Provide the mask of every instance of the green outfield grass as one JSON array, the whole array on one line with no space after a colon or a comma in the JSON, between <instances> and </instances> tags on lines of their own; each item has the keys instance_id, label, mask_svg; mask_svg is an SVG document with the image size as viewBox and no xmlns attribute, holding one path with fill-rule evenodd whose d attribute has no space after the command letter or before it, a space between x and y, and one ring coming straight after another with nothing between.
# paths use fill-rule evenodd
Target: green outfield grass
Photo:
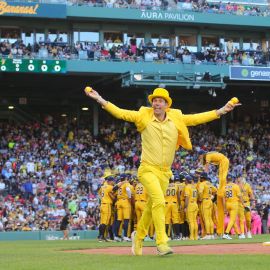
<instances>
[{"instance_id":1,"label":"green outfield grass","mask_svg":"<svg viewBox=\"0 0 270 270\"><path fill-rule=\"evenodd\" d=\"M99 243L93 240L71 241L20 241L0 242L0 270L41 270L45 269L70 270L68 269L77 270L81 269L96 270L110 269L121 270L137 269L144 270L155 270L159 269L166 270L176 269L201 270L207 269L208 270L216 269L221 270L263 270L270 269L270 255L173 255L165 257L161 257L153 255L138 257L133 256L99 255L93 255L73 253L65 253L63 250L97 248L99 247L112 246L116 248L119 246L130 246L130 243ZM236 243L254 243L270 241L270 235L260 235L250 239L239 240L237 239L229 241L228 240L196 241L170 241L171 246L184 245L219 244ZM144 246L153 246L154 242L146 242Z\"/></svg>"}]
</instances>

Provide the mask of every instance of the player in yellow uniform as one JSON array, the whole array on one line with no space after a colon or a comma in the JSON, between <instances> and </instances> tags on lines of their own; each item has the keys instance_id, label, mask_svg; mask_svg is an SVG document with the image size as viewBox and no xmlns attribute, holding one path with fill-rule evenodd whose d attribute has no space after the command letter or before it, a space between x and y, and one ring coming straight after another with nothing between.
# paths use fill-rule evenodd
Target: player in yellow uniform
<instances>
[{"instance_id":1,"label":"player in yellow uniform","mask_svg":"<svg viewBox=\"0 0 270 270\"><path fill-rule=\"evenodd\" d=\"M183 173L177 174L179 173L174 173L174 181L177 187L178 192L179 204L179 212L178 210L179 218L179 225L180 239L184 238L183 237L184 228L185 218L185 213L184 209L185 205L184 191L185 187L185 176ZM187 226L188 228L188 224L186 224ZM187 234L188 236L188 233Z\"/></svg>"},{"instance_id":2,"label":"player in yellow uniform","mask_svg":"<svg viewBox=\"0 0 270 270\"><path fill-rule=\"evenodd\" d=\"M145 189L143 185L139 182L138 182L135 187L135 211L136 215L137 223L139 222L146 204L147 200L147 196L148 197Z\"/></svg>"},{"instance_id":3,"label":"player in yellow uniform","mask_svg":"<svg viewBox=\"0 0 270 270\"><path fill-rule=\"evenodd\" d=\"M243 216L245 217L241 219L240 220L240 224L241 232L242 234L240 238L245 238L244 231L244 220L245 218L246 223L247 231L247 238L252 238L251 231L251 208L250 210L251 205L251 201L254 200L254 197L252 189L249 183L247 183L245 177L241 175L239 175L237 179L238 180L238 184L240 188L243 198L244 205L241 205L239 212L240 210L242 215Z\"/></svg>"},{"instance_id":4,"label":"player in yellow uniform","mask_svg":"<svg viewBox=\"0 0 270 270\"><path fill-rule=\"evenodd\" d=\"M205 222L204 222L202 206L202 200L199 196L197 201L198 207L198 214L200 222L201 234L202 239L206 234ZM203 172L202 170L198 169L195 172L195 176L198 180L197 185L197 189L199 192L201 185L203 185L203 181L201 181L201 175Z\"/></svg>"},{"instance_id":5,"label":"player in yellow uniform","mask_svg":"<svg viewBox=\"0 0 270 270\"><path fill-rule=\"evenodd\" d=\"M237 222L235 222L234 227L233 225L235 231L238 235L239 239L245 239L245 211L244 206L239 200L238 210L238 214L237 214L239 222L240 227L240 231ZM237 176L236 179L235 183L239 186L241 193L241 195L243 195L241 189L241 177Z\"/></svg>"},{"instance_id":6,"label":"player in yellow uniform","mask_svg":"<svg viewBox=\"0 0 270 270\"><path fill-rule=\"evenodd\" d=\"M218 166L219 170L219 184L217 194L217 211L218 217L217 232L219 235L223 235L224 231L224 218L223 197L223 193L222 191L225 185L226 185L226 181L229 168L229 159L224 155L220 153L216 152L208 152L208 153L202 150L199 153L201 160L201 161L204 166L204 169L208 174L209 170L209 166L210 164Z\"/></svg>"},{"instance_id":7,"label":"player in yellow uniform","mask_svg":"<svg viewBox=\"0 0 270 270\"><path fill-rule=\"evenodd\" d=\"M216 203L217 199L217 195L216 193L212 199L213 204L212 217L213 222L217 229L217 223L218 225L217 218L217 205ZM216 190L218 189L214 186L216 189Z\"/></svg>"},{"instance_id":8,"label":"player in yellow uniform","mask_svg":"<svg viewBox=\"0 0 270 270\"><path fill-rule=\"evenodd\" d=\"M224 195L223 199L224 209L224 213L228 212L230 217L230 219L222 239L226 239L230 240L232 239L229 235L231 229L235 223L238 212L239 203L243 203L242 197L240 189L238 185L232 182L233 178L229 175L227 179L228 182L223 189Z\"/></svg>"},{"instance_id":9,"label":"player in yellow uniform","mask_svg":"<svg viewBox=\"0 0 270 270\"><path fill-rule=\"evenodd\" d=\"M136 232L132 233L132 248L131 250L134 255L142 255L142 249L143 241L153 218L156 234L157 253L160 255L166 255L174 253L168 245L168 238L165 231L165 202L164 195L168 186L169 180L172 175L171 168L176 151L180 145L186 149L191 151L192 147L187 126L194 126L212 121L231 111L237 106L242 105L231 102L227 102L222 108L208 112L188 115L182 114L181 110L170 108L172 104L172 100L167 90L163 88L157 88L147 97L152 107L141 107L138 111L134 110L126 110L118 107L104 99L98 92L91 88L85 88L85 94L101 105L105 110L117 118L134 123L141 134L142 149L141 162L138 172L138 179L143 184L147 191L149 198Z\"/></svg>"},{"instance_id":10,"label":"player in yellow uniform","mask_svg":"<svg viewBox=\"0 0 270 270\"><path fill-rule=\"evenodd\" d=\"M189 226L190 236L190 240L198 240L198 225L197 220L198 210L198 206L197 202L198 198L198 194L197 187L195 181L195 177L190 175L185 177L186 181L185 194L185 209Z\"/></svg>"},{"instance_id":11,"label":"player in yellow uniform","mask_svg":"<svg viewBox=\"0 0 270 270\"><path fill-rule=\"evenodd\" d=\"M120 177L120 181L118 184L113 187L113 191L117 191L117 218L115 228L116 237L115 238L116 241L121 241L121 237L120 237L119 233L121 222L123 222L124 237L123 238L124 241L130 241L132 240L128 238L128 228L129 222L131 215L131 198L132 196L130 183L128 182L126 178L127 178L125 174L121 174Z\"/></svg>"},{"instance_id":12,"label":"player in yellow uniform","mask_svg":"<svg viewBox=\"0 0 270 270\"><path fill-rule=\"evenodd\" d=\"M242 193L243 197L244 207L245 211L245 215L247 230L247 238L252 238L251 231L251 201L254 201L254 196L253 191L249 183L247 183L245 177L242 177L241 185L240 189Z\"/></svg>"},{"instance_id":13,"label":"player in yellow uniform","mask_svg":"<svg viewBox=\"0 0 270 270\"><path fill-rule=\"evenodd\" d=\"M189 231L189 226L185 209L185 193L186 181L185 177L189 175L187 174L189 173L183 172L179 174L180 180L181 185L178 186L179 195L180 199L180 231L182 234L182 240L184 240L188 239L190 234Z\"/></svg>"},{"instance_id":14,"label":"player in yellow uniform","mask_svg":"<svg viewBox=\"0 0 270 270\"><path fill-rule=\"evenodd\" d=\"M106 230L106 229L110 223L112 212L112 206L114 198L113 193L114 176L109 176L105 178L105 181L101 187L98 192L99 195L101 200L100 211L100 215L99 236L99 242L106 241L106 239L104 235Z\"/></svg>"},{"instance_id":15,"label":"player in yellow uniform","mask_svg":"<svg viewBox=\"0 0 270 270\"><path fill-rule=\"evenodd\" d=\"M217 190L208 180L210 180L205 172L203 172L200 177L201 181L201 185L199 187L199 197L202 202L202 213L205 225L206 232L206 236L203 237L204 240L214 239L214 225L212 217L213 207L212 197L216 194Z\"/></svg>"},{"instance_id":16,"label":"player in yellow uniform","mask_svg":"<svg viewBox=\"0 0 270 270\"><path fill-rule=\"evenodd\" d=\"M137 182L135 177L134 177L129 173L127 173L127 179L129 180L131 192L131 214L128 229L128 238L131 238L131 235L134 230L135 226L135 224L137 224L136 218L135 207L135 187Z\"/></svg>"},{"instance_id":17,"label":"player in yellow uniform","mask_svg":"<svg viewBox=\"0 0 270 270\"><path fill-rule=\"evenodd\" d=\"M172 224L174 233L175 234L174 236L176 240L180 239L179 217L179 199L178 195L179 195L177 186L174 182L174 176L169 180L169 185L166 191L165 196L165 218L166 230L168 237L170 234L169 235L170 224Z\"/></svg>"}]
</instances>

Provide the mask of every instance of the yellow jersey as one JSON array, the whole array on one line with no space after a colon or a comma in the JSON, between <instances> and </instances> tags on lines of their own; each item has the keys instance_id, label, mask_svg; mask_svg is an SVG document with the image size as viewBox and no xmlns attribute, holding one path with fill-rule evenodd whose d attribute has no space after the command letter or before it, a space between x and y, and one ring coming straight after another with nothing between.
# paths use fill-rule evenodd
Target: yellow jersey
<instances>
[{"instance_id":1,"label":"yellow jersey","mask_svg":"<svg viewBox=\"0 0 270 270\"><path fill-rule=\"evenodd\" d=\"M186 186L184 192L185 193L185 197L188 197L189 199L189 203L194 203L196 202L197 204L198 194L197 188L195 184L189 184L187 185Z\"/></svg>"},{"instance_id":2,"label":"yellow jersey","mask_svg":"<svg viewBox=\"0 0 270 270\"><path fill-rule=\"evenodd\" d=\"M185 183L181 183L181 189L179 186L180 200L183 201L185 200L185 190L186 184Z\"/></svg>"},{"instance_id":3,"label":"yellow jersey","mask_svg":"<svg viewBox=\"0 0 270 270\"><path fill-rule=\"evenodd\" d=\"M251 188L250 184L246 183L242 185L241 184L240 189L242 193L244 203L245 202L250 202L250 197L252 196L253 192Z\"/></svg>"},{"instance_id":4,"label":"yellow jersey","mask_svg":"<svg viewBox=\"0 0 270 270\"><path fill-rule=\"evenodd\" d=\"M101 187L98 193L101 198L101 203L107 203L112 204L113 202L113 201L109 194L110 193L112 192L113 186L111 185L109 185L105 182Z\"/></svg>"},{"instance_id":5,"label":"yellow jersey","mask_svg":"<svg viewBox=\"0 0 270 270\"><path fill-rule=\"evenodd\" d=\"M165 201L168 203L177 203L178 199L178 188L176 184L174 183L170 183L166 191L165 196Z\"/></svg>"},{"instance_id":6,"label":"yellow jersey","mask_svg":"<svg viewBox=\"0 0 270 270\"><path fill-rule=\"evenodd\" d=\"M176 184L178 189L179 197L180 195L180 200L184 200L182 201L186 200L184 198L184 190L186 185L184 184L186 183L182 183L178 182Z\"/></svg>"},{"instance_id":7,"label":"yellow jersey","mask_svg":"<svg viewBox=\"0 0 270 270\"><path fill-rule=\"evenodd\" d=\"M203 187L204 185L204 181L200 182L202 181L198 181L196 185L196 187L198 191L198 201L201 202L202 198L200 196L200 191Z\"/></svg>"},{"instance_id":8,"label":"yellow jersey","mask_svg":"<svg viewBox=\"0 0 270 270\"><path fill-rule=\"evenodd\" d=\"M131 193L131 185L127 182L126 182L124 183L118 188L117 193L117 200L124 199L129 199L128 192L127 194L127 189L129 189Z\"/></svg>"},{"instance_id":9,"label":"yellow jersey","mask_svg":"<svg viewBox=\"0 0 270 270\"><path fill-rule=\"evenodd\" d=\"M240 201L239 198L241 197L241 193L240 189L238 185L234 183L229 183L225 185L224 189L224 193L225 201L229 203L236 203Z\"/></svg>"},{"instance_id":10,"label":"yellow jersey","mask_svg":"<svg viewBox=\"0 0 270 270\"><path fill-rule=\"evenodd\" d=\"M135 201L147 201L147 195L146 191L144 187L141 183L138 183L135 188Z\"/></svg>"},{"instance_id":11,"label":"yellow jersey","mask_svg":"<svg viewBox=\"0 0 270 270\"><path fill-rule=\"evenodd\" d=\"M199 191L199 195L201 199L211 199L211 196L217 192L217 189L208 181L204 181L200 186Z\"/></svg>"}]
</instances>

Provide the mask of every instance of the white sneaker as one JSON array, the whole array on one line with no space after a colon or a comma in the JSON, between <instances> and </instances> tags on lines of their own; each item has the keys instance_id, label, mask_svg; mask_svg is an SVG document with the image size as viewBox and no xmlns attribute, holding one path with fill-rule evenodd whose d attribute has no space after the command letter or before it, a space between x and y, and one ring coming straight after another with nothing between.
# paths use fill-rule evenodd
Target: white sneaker
<instances>
[{"instance_id":1,"label":"white sneaker","mask_svg":"<svg viewBox=\"0 0 270 270\"><path fill-rule=\"evenodd\" d=\"M211 239L214 240L215 240L215 235L211 235Z\"/></svg>"},{"instance_id":2,"label":"white sneaker","mask_svg":"<svg viewBox=\"0 0 270 270\"><path fill-rule=\"evenodd\" d=\"M252 235L250 231L248 231L247 234L247 238L252 239Z\"/></svg>"},{"instance_id":3,"label":"white sneaker","mask_svg":"<svg viewBox=\"0 0 270 270\"><path fill-rule=\"evenodd\" d=\"M131 239L128 237L123 237L123 241L127 242L131 242Z\"/></svg>"},{"instance_id":4,"label":"white sneaker","mask_svg":"<svg viewBox=\"0 0 270 270\"><path fill-rule=\"evenodd\" d=\"M246 239L245 234L240 234L238 238L241 239L245 239L245 237Z\"/></svg>"},{"instance_id":5,"label":"white sneaker","mask_svg":"<svg viewBox=\"0 0 270 270\"><path fill-rule=\"evenodd\" d=\"M227 234L224 234L222 238L224 239L231 240L233 239Z\"/></svg>"},{"instance_id":6,"label":"white sneaker","mask_svg":"<svg viewBox=\"0 0 270 270\"><path fill-rule=\"evenodd\" d=\"M199 239L201 240L208 240L212 239L211 236L212 235L207 235L202 238Z\"/></svg>"},{"instance_id":7,"label":"white sneaker","mask_svg":"<svg viewBox=\"0 0 270 270\"><path fill-rule=\"evenodd\" d=\"M121 238L116 236L115 238L114 236L114 240L117 242L121 242L123 240Z\"/></svg>"}]
</instances>

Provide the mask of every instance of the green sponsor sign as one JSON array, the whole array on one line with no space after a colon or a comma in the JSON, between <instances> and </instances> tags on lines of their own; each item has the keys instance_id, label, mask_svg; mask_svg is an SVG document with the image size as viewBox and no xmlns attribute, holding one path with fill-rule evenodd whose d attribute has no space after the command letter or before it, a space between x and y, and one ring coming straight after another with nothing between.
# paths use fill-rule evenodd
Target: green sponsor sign
<instances>
[{"instance_id":1,"label":"green sponsor sign","mask_svg":"<svg viewBox=\"0 0 270 270\"><path fill-rule=\"evenodd\" d=\"M66 61L64 60L47 60L25 59L8 59L0 58L0 72L18 72L39 73L66 73Z\"/></svg>"}]
</instances>

